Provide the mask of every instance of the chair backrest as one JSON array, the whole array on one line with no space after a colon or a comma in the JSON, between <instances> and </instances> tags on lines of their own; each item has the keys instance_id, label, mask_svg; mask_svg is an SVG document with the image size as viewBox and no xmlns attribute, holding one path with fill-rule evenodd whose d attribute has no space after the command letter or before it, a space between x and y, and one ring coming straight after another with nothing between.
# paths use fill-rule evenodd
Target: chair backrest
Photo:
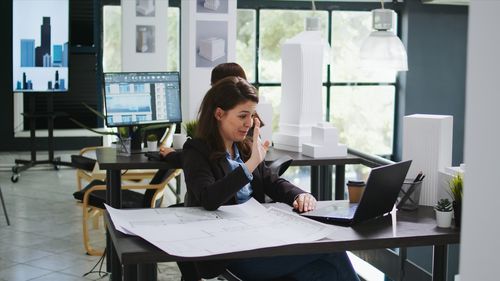
<instances>
[{"instance_id":1,"label":"chair backrest","mask_svg":"<svg viewBox=\"0 0 500 281\"><path fill-rule=\"evenodd\" d=\"M176 128L176 124L172 124L168 127L167 127L164 133L164 134L160 139L160 143L159 141L160 146L165 146L170 147L172 144L172 137L175 132Z\"/></svg>"},{"instance_id":2,"label":"chair backrest","mask_svg":"<svg viewBox=\"0 0 500 281\"><path fill-rule=\"evenodd\" d=\"M144 196L143 207L147 208L152 207L159 207L162 201L164 189L171 180L180 174L182 170L178 169L161 169L163 170L158 170L154 176L151 180L149 184L152 185L156 185L159 187L156 189L146 189Z\"/></svg>"}]
</instances>

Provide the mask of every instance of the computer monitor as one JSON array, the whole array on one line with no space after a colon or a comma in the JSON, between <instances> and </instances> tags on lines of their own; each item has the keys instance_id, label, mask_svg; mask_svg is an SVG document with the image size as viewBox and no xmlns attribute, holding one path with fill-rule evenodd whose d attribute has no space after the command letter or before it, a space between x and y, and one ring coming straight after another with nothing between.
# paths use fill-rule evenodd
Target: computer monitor
<instances>
[{"instance_id":1,"label":"computer monitor","mask_svg":"<svg viewBox=\"0 0 500 281\"><path fill-rule=\"evenodd\" d=\"M165 123L178 123L182 122L179 74L178 72L123 72L121 73L104 73L104 94L106 117L106 122L108 127L137 126L148 124Z\"/></svg>"}]
</instances>

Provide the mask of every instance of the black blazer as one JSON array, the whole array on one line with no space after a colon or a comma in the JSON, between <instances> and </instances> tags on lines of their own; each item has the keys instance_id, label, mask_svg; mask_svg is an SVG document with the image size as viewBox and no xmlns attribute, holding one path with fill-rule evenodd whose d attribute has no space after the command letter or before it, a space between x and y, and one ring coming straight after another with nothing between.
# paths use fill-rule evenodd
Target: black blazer
<instances>
[{"instance_id":1,"label":"black blazer","mask_svg":"<svg viewBox=\"0 0 500 281\"><path fill-rule=\"evenodd\" d=\"M212 152L206 142L200 139L189 139L184 145L182 154L183 162L183 170L186 180L187 192L185 200L185 206L202 206L208 210L215 210L222 205L227 205L236 204L236 193L244 186L250 182L241 166L232 171L226 158L215 161L211 160L210 156ZM268 167L262 162L253 172L253 179L251 183L253 191L252 197L261 203L265 203L265 195L268 195L272 200L286 203L291 205L297 195L305 192L296 186L272 173ZM205 262L196 262L196 268L202 278L214 278L224 271L229 261L209 261Z\"/></svg>"},{"instance_id":2,"label":"black blazer","mask_svg":"<svg viewBox=\"0 0 500 281\"><path fill-rule=\"evenodd\" d=\"M236 204L236 193L244 186L250 182L253 190L252 197L261 203L265 203L265 195L268 195L272 200L286 203L291 205L297 195L305 192L286 180L279 177L275 174L262 162L253 172L253 181L249 181L242 167L239 167L231 172L229 164L225 157L215 161L209 157L212 152L204 141L199 139L193 139L186 142L183 149L183 168L186 180L187 190L186 206L201 206L208 210L215 210L222 205L227 205Z\"/></svg>"}]
</instances>

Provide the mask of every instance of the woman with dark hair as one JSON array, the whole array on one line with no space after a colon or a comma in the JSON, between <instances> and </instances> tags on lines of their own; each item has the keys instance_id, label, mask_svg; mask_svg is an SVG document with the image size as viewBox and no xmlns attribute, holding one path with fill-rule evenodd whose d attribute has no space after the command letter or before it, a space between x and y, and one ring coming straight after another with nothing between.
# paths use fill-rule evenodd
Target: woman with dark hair
<instances>
[{"instance_id":1,"label":"woman with dark hair","mask_svg":"<svg viewBox=\"0 0 500 281\"><path fill-rule=\"evenodd\" d=\"M216 66L212 69L211 76L211 83L212 85L224 78L229 76L233 76L240 77L246 80L247 79L246 74L243 68L239 64L232 62L227 63L222 63ZM168 155L167 161L178 162L180 163L181 159L181 153L176 153L174 149L169 147L163 146L159 148L160 154L164 159ZM265 126L257 113L255 114L261 123L261 126Z\"/></svg>"},{"instance_id":2,"label":"woman with dark hair","mask_svg":"<svg viewBox=\"0 0 500 281\"><path fill-rule=\"evenodd\" d=\"M232 62L228 63L224 63L220 64L213 68L213 69L211 73L211 83L212 85L224 78L230 76L235 76L243 78L243 79L247 80L246 74L242 67L239 64Z\"/></svg>"},{"instance_id":3,"label":"woman with dark hair","mask_svg":"<svg viewBox=\"0 0 500 281\"><path fill-rule=\"evenodd\" d=\"M314 210L316 203L315 197L273 173L263 162L269 146L269 141L261 142L259 138L260 122L255 116L255 110L259 100L257 90L242 77L227 77L214 84L204 97L198 115L198 124L196 138L188 140L183 147L183 168L187 185L186 206L201 206L208 210L215 210L223 205L239 204L253 198L264 204L266 195L275 201L287 203L300 212ZM244 280L267 280L286 276L299 280L359 280L345 252L328 254L245 259L230 261L208 261L195 263L197 271L203 278L212 278L223 272L226 268ZM253 137L247 136L253 126Z\"/></svg>"}]
</instances>

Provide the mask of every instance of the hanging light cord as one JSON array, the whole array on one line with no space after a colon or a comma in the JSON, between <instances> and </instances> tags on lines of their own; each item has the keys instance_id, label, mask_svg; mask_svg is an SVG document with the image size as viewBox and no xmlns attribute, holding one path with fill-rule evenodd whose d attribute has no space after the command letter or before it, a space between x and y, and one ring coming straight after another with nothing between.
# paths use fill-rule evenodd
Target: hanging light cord
<instances>
[{"instance_id":1,"label":"hanging light cord","mask_svg":"<svg viewBox=\"0 0 500 281\"><path fill-rule=\"evenodd\" d=\"M383 10L384 8L384 0L381 0L381 4Z\"/></svg>"},{"instance_id":2,"label":"hanging light cord","mask_svg":"<svg viewBox=\"0 0 500 281\"><path fill-rule=\"evenodd\" d=\"M316 11L315 0L312 0L312 10L315 11Z\"/></svg>"}]
</instances>

